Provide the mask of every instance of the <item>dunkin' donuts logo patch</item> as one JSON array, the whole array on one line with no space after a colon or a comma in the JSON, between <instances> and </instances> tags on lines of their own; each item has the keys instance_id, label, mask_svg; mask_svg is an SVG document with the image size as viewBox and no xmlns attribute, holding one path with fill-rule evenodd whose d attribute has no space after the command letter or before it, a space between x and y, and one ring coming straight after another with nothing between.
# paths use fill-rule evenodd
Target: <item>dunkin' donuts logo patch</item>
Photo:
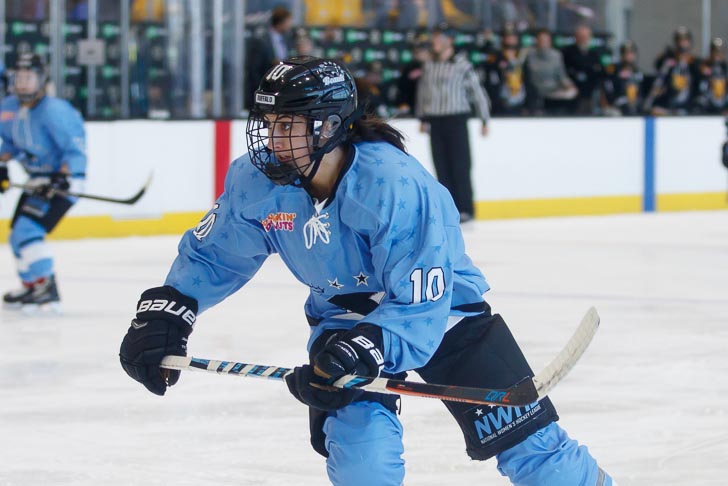
<instances>
[{"instance_id":1,"label":"dunkin' donuts logo patch","mask_svg":"<svg viewBox=\"0 0 728 486\"><path fill-rule=\"evenodd\" d=\"M287 231L293 231L294 227L294 220L296 217L296 213L289 213L281 212L277 213L272 213L260 222L266 232L282 230Z\"/></svg>"}]
</instances>

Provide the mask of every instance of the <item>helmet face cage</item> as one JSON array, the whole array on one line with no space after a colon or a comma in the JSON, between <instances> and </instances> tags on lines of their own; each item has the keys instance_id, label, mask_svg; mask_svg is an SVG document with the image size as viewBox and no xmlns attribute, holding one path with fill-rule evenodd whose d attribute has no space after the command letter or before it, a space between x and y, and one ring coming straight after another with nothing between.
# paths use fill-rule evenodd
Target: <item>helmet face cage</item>
<instances>
[{"instance_id":1,"label":"helmet face cage","mask_svg":"<svg viewBox=\"0 0 728 486\"><path fill-rule=\"evenodd\" d=\"M11 85L12 84L14 92L18 98L23 103L30 103L39 98L45 87L47 80L47 75L46 70L39 56L25 53L21 55L16 64Z\"/></svg>"},{"instance_id":2,"label":"helmet face cage","mask_svg":"<svg viewBox=\"0 0 728 486\"><path fill-rule=\"evenodd\" d=\"M302 186L313 177L312 170L314 164L312 146L312 134L310 121L304 117L285 114L268 114L267 119L264 112L256 110L251 112L246 129L247 142L251 160L255 166L265 174L270 180L279 185L287 185Z\"/></svg>"},{"instance_id":3,"label":"helmet face cage","mask_svg":"<svg viewBox=\"0 0 728 486\"><path fill-rule=\"evenodd\" d=\"M255 104L251 110L246 129L247 145L252 163L276 184L304 187L310 183L317 171L323 157L347 139L354 121L358 117L356 88L349 72L337 62L309 57L299 57L289 59L269 70L255 94Z\"/></svg>"}]
</instances>

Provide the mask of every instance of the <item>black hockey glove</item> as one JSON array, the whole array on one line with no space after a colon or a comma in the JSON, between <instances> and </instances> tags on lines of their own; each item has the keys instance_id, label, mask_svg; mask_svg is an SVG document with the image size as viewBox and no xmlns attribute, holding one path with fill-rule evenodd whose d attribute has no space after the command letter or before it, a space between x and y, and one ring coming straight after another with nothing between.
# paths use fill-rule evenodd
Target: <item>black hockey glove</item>
<instances>
[{"instance_id":1,"label":"black hockey glove","mask_svg":"<svg viewBox=\"0 0 728 486\"><path fill-rule=\"evenodd\" d=\"M10 184L8 169L4 163L0 163L0 177L0 194L4 193L9 187L9 182Z\"/></svg>"},{"instance_id":2,"label":"black hockey glove","mask_svg":"<svg viewBox=\"0 0 728 486\"><path fill-rule=\"evenodd\" d=\"M119 355L121 364L124 370L130 377L144 385L150 391L158 395L164 395L168 386L173 386L178 380L181 373L177 370L160 369L159 365L165 355L186 356L187 339L193 328L198 307L196 300L182 294L171 286L151 288L143 293L138 304L136 317L132 322L121 344Z\"/></svg>"},{"instance_id":3,"label":"black hockey glove","mask_svg":"<svg viewBox=\"0 0 728 486\"><path fill-rule=\"evenodd\" d=\"M53 173L47 182L39 185L32 190L32 195L49 200L59 193L63 194L67 192L70 187L67 174L61 173Z\"/></svg>"},{"instance_id":4,"label":"black hockey glove","mask_svg":"<svg viewBox=\"0 0 728 486\"><path fill-rule=\"evenodd\" d=\"M294 373L286 377L286 382L292 395L303 403L313 408L329 411L338 409L350 404L364 392L358 388L344 389L334 388L330 385L343 375L352 374L377 378L383 367L384 362L382 350L383 345L382 328L369 324L359 324L349 331L333 335L321 350L313 358L313 365L306 365L295 368Z\"/></svg>"}]
</instances>

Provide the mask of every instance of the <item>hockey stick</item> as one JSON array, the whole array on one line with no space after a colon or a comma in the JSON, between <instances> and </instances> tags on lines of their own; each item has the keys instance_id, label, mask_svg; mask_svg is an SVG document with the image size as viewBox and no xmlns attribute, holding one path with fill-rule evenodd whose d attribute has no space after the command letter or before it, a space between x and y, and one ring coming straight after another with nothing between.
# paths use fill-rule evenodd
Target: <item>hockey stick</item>
<instances>
[{"instance_id":1,"label":"hockey stick","mask_svg":"<svg viewBox=\"0 0 728 486\"><path fill-rule=\"evenodd\" d=\"M532 378L526 377L512 386L504 389L480 388L425 383L384 378L370 378L352 375L343 376L333 383L334 388L358 388L368 391L390 394L399 394L478 404L518 407L531 404L544 397L564 378L586 350L597 330L600 322L596 309L591 307L583 318L578 328L558 355L539 373ZM294 370L289 368L176 356L165 356L160 366L167 369L184 370L197 370L248 377L255 377L273 380L282 380Z\"/></svg>"},{"instance_id":2,"label":"hockey stick","mask_svg":"<svg viewBox=\"0 0 728 486\"><path fill-rule=\"evenodd\" d=\"M136 194L129 198L123 199L80 193L64 191L57 191L56 194L66 197L84 198L87 199L119 204L130 205L134 204L143 196L150 185L153 177L153 173L150 173L149 177L141 189ZM25 190L32 190L36 187L26 184L19 184L11 183L9 186L13 188L17 188Z\"/></svg>"}]
</instances>

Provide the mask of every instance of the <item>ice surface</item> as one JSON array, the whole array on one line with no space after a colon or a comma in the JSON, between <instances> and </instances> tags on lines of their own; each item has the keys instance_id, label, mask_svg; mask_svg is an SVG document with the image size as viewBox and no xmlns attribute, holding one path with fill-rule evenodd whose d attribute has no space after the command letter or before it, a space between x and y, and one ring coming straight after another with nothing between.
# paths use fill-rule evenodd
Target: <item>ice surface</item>
<instances>
[{"instance_id":1,"label":"ice surface","mask_svg":"<svg viewBox=\"0 0 728 486\"><path fill-rule=\"evenodd\" d=\"M552 394L568 434L585 444L621 485L725 485L728 469L728 212L691 213L478 222L466 228L467 249L494 288L486 298L507 320L535 370L545 365L566 341L589 306L596 306L602 317L602 327L583 359ZM26 317L5 311L0 314L0 485L304 485L328 485L323 459L309 448L306 410L277 382L187 372L163 399L150 394L124 374L118 362L118 348L142 290L161 283L176 252L176 236L53 242L65 312L63 317ZM308 289L291 278L278 258L271 259L247 287L201 317L189 343L192 355L285 366L304 362L308 328L301 309ZM408 486L507 485L491 461L480 463L468 460L458 428L439 401L406 397L403 401ZM14 266L8 245L0 245L0 289L15 288Z\"/></svg>"}]
</instances>

